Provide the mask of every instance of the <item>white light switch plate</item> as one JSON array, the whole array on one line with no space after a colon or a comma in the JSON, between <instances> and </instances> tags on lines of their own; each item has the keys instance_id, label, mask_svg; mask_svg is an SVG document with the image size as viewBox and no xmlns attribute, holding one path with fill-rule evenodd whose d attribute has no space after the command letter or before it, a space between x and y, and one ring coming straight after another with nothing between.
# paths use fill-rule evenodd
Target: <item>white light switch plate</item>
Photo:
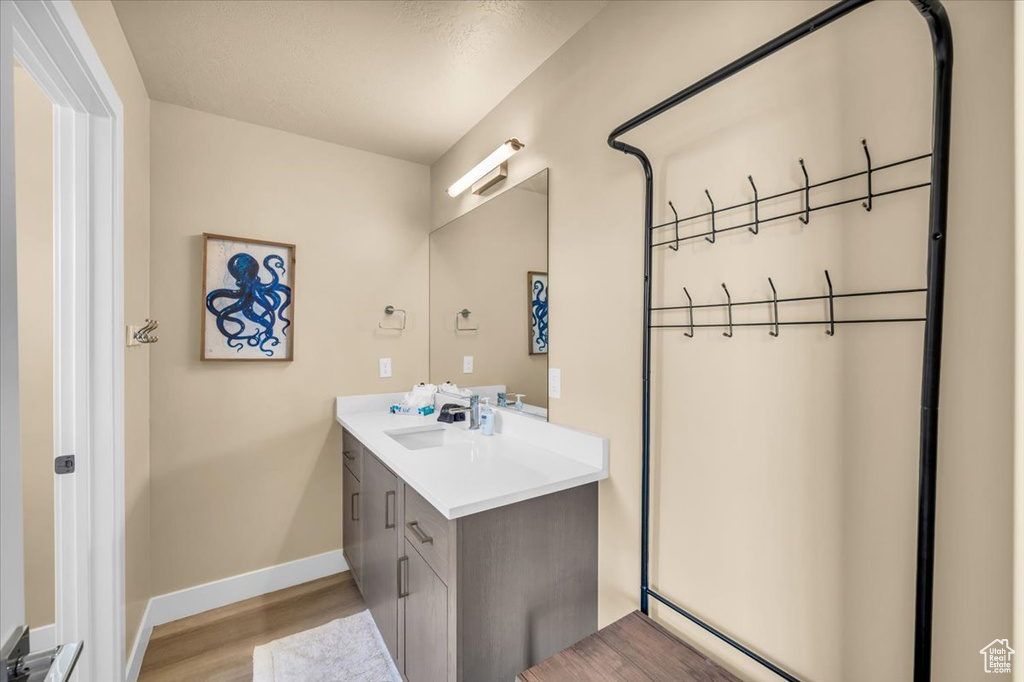
<instances>
[{"instance_id":1,"label":"white light switch plate","mask_svg":"<svg viewBox=\"0 0 1024 682\"><path fill-rule=\"evenodd\" d=\"M463 374L472 374L474 370L473 371L474 361L473 356L464 356L463 363Z\"/></svg>"},{"instance_id":2,"label":"white light switch plate","mask_svg":"<svg viewBox=\"0 0 1024 682\"><path fill-rule=\"evenodd\" d=\"M390 378L392 375L392 362L391 358L379 358L379 374L380 378Z\"/></svg>"},{"instance_id":3,"label":"white light switch plate","mask_svg":"<svg viewBox=\"0 0 1024 682\"><path fill-rule=\"evenodd\" d=\"M560 369L554 368L549 368L548 373L548 396L551 398L561 398L561 378Z\"/></svg>"}]
</instances>

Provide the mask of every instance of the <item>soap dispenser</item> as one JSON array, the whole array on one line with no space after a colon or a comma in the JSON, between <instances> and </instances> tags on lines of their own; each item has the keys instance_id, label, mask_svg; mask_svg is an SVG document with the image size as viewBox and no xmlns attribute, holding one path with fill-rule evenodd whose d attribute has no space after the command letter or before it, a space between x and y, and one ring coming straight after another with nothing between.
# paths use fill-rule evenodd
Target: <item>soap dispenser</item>
<instances>
[{"instance_id":1,"label":"soap dispenser","mask_svg":"<svg viewBox=\"0 0 1024 682\"><path fill-rule=\"evenodd\" d=\"M525 394L516 394L515 409L521 411L523 410L524 406L522 400L523 397L525 397Z\"/></svg>"},{"instance_id":2,"label":"soap dispenser","mask_svg":"<svg viewBox=\"0 0 1024 682\"><path fill-rule=\"evenodd\" d=\"M484 404L480 409L480 421L482 434L485 436L494 436L495 414L493 409L489 403L489 397L482 398Z\"/></svg>"}]
</instances>

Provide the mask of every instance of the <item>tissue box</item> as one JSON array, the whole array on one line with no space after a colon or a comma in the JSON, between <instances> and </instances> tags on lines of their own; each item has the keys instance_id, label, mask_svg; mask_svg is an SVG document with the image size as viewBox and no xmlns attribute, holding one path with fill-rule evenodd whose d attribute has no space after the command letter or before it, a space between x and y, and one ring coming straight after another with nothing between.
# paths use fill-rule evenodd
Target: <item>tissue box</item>
<instances>
[{"instance_id":1,"label":"tissue box","mask_svg":"<svg viewBox=\"0 0 1024 682\"><path fill-rule=\"evenodd\" d=\"M404 408L398 404L394 404L390 406L389 411L392 414L402 414L418 416L426 416L434 413L436 409L431 405L424 406L417 408Z\"/></svg>"}]
</instances>

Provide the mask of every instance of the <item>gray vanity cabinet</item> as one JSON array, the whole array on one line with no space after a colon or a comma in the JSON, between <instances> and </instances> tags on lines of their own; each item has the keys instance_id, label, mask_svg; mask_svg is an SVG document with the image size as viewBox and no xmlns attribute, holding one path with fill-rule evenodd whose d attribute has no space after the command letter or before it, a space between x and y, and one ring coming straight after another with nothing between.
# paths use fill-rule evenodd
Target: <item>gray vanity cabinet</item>
<instances>
[{"instance_id":1,"label":"gray vanity cabinet","mask_svg":"<svg viewBox=\"0 0 1024 682\"><path fill-rule=\"evenodd\" d=\"M398 597L397 590L398 564L397 498L398 478L376 458L368 453L364 453L361 484L360 529L362 545L362 565L361 588L364 599L392 656L398 658Z\"/></svg>"},{"instance_id":2,"label":"gray vanity cabinet","mask_svg":"<svg viewBox=\"0 0 1024 682\"><path fill-rule=\"evenodd\" d=\"M359 588L405 682L489 682L515 679L517 674L597 630L597 483L593 483L449 520L362 446L358 472L346 460L345 494L359 490L354 509L357 516L345 526L345 552L350 562L361 560Z\"/></svg>"},{"instance_id":3,"label":"gray vanity cabinet","mask_svg":"<svg viewBox=\"0 0 1024 682\"><path fill-rule=\"evenodd\" d=\"M404 674L408 682L443 682L448 679L448 631L447 627L448 591L446 585L407 539L405 543L405 555L402 560L402 569L403 590L400 595L404 603Z\"/></svg>"},{"instance_id":4,"label":"gray vanity cabinet","mask_svg":"<svg viewBox=\"0 0 1024 682\"><path fill-rule=\"evenodd\" d=\"M343 529L344 555L357 584L361 584L362 570L362 548L361 543L360 482L346 465L343 469Z\"/></svg>"}]
</instances>

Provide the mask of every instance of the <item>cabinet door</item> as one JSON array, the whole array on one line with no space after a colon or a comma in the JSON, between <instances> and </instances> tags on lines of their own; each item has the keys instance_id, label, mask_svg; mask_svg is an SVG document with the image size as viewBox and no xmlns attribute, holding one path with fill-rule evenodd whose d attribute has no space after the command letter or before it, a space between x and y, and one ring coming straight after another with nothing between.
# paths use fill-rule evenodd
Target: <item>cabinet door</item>
<instances>
[{"instance_id":1,"label":"cabinet door","mask_svg":"<svg viewBox=\"0 0 1024 682\"><path fill-rule=\"evenodd\" d=\"M347 467L343 467L343 542L345 557L357 582L361 587L362 571L361 516L360 510L361 504L361 496L360 482Z\"/></svg>"},{"instance_id":2,"label":"cabinet door","mask_svg":"<svg viewBox=\"0 0 1024 682\"><path fill-rule=\"evenodd\" d=\"M448 679L448 638L447 615L448 603L446 586L407 539L404 547L406 552L403 580L405 589L403 593L405 602L405 667L404 672L408 682L442 682Z\"/></svg>"},{"instance_id":3,"label":"cabinet door","mask_svg":"<svg viewBox=\"0 0 1024 682\"><path fill-rule=\"evenodd\" d=\"M360 501L362 552L362 587L364 598L384 641L393 657L397 660L397 610L398 602L397 565L398 560L397 503L397 477L368 452L364 454Z\"/></svg>"}]
</instances>

